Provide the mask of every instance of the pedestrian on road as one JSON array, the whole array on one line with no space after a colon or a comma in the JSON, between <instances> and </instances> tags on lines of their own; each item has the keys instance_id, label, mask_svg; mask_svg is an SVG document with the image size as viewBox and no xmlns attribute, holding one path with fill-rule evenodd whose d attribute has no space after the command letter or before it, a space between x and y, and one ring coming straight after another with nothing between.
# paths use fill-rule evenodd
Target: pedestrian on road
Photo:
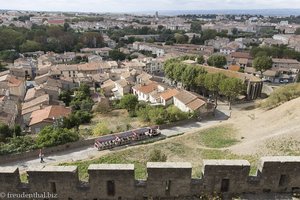
<instances>
[{"instance_id":1,"label":"pedestrian on road","mask_svg":"<svg viewBox=\"0 0 300 200\"><path fill-rule=\"evenodd\" d=\"M40 159L40 163L43 163L44 161L44 154L42 153L42 149L40 149L39 157Z\"/></svg>"}]
</instances>

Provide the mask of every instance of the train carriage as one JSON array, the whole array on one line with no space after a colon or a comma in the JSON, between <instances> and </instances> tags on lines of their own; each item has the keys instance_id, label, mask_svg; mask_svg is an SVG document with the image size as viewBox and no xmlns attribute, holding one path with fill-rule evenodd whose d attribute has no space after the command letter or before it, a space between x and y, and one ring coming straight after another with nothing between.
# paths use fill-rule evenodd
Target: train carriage
<instances>
[{"instance_id":1,"label":"train carriage","mask_svg":"<svg viewBox=\"0 0 300 200\"><path fill-rule=\"evenodd\" d=\"M109 149L118 146L120 146L132 143L132 142L137 141L143 140L148 138L160 135L160 133L159 126L154 126L150 127L146 127L128 131L110 135L103 136L95 140L95 144L94 146L99 150Z\"/></svg>"}]
</instances>

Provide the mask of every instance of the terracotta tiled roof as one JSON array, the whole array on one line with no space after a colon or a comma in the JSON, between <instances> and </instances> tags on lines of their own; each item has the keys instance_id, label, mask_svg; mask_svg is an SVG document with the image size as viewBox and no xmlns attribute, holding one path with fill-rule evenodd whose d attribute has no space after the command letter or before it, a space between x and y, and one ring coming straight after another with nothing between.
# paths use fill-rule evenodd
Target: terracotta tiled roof
<instances>
[{"instance_id":1,"label":"terracotta tiled roof","mask_svg":"<svg viewBox=\"0 0 300 200\"><path fill-rule=\"evenodd\" d=\"M37 110L33 112L32 113L30 119L31 117L30 123L29 125L31 126L35 124L39 123L46 120L48 121L52 121L54 117L55 118L58 118L67 116L71 113L71 109L69 108L64 107L64 106L55 105L53 106L49 106L43 109Z\"/></svg>"},{"instance_id":2,"label":"terracotta tiled roof","mask_svg":"<svg viewBox=\"0 0 300 200\"><path fill-rule=\"evenodd\" d=\"M62 64L54 66L56 67L56 70L63 71L77 71L78 70L78 66L76 65L69 65ZM54 68L53 66L52 69Z\"/></svg>"},{"instance_id":3,"label":"terracotta tiled roof","mask_svg":"<svg viewBox=\"0 0 300 200\"><path fill-rule=\"evenodd\" d=\"M252 59L251 55L249 54L251 53L245 52L233 52L232 54L231 52L231 57L236 58L241 58Z\"/></svg>"},{"instance_id":4,"label":"terracotta tiled roof","mask_svg":"<svg viewBox=\"0 0 300 200\"><path fill-rule=\"evenodd\" d=\"M274 58L272 59L273 63L277 63L288 64L300 64L297 60L293 59L282 59Z\"/></svg>"},{"instance_id":5,"label":"terracotta tiled roof","mask_svg":"<svg viewBox=\"0 0 300 200\"><path fill-rule=\"evenodd\" d=\"M22 109L23 110L28 109L28 108L42 104L44 102L49 101L49 95L47 94L40 96L30 101L23 104Z\"/></svg>"},{"instance_id":6,"label":"terracotta tiled roof","mask_svg":"<svg viewBox=\"0 0 300 200\"><path fill-rule=\"evenodd\" d=\"M16 87L20 86L23 82L24 81L19 80L16 78L12 76L8 79L8 86L12 87Z\"/></svg>"},{"instance_id":7,"label":"terracotta tiled roof","mask_svg":"<svg viewBox=\"0 0 300 200\"><path fill-rule=\"evenodd\" d=\"M249 80L252 82L259 82L263 81L259 78L250 74L247 74L234 71L222 69L209 66L201 66L209 73L221 73L228 77L237 78L241 79L242 80L248 79Z\"/></svg>"},{"instance_id":8,"label":"terracotta tiled roof","mask_svg":"<svg viewBox=\"0 0 300 200\"><path fill-rule=\"evenodd\" d=\"M96 71L100 69L101 67L99 63L95 63L96 62L92 63L87 63L78 65L78 70L81 71Z\"/></svg>"},{"instance_id":9,"label":"terracotta tiled roof","mask_svg":"<svg viewBox=\"0 0 300 200\"><path fill-rule=\"evenodd\" d=\"M150 84L142 86L136 89L139 91L144 94L148 94L152 92L157 89L158 84L155 82L151 82Z\"/></svg>"},{"instance_id":10,"label":"terracotta tiled roof","mask_svg":"<svg viewBox=\"0 0 300 200\"><path fill-rule=\"evenodd\" d=\"M129 84L128 81L124 80L125 79L121 79L117 81L115 81L116 84L122 87L125 87Z\"/></svg>"},{"instance_id":11,"label":"terracotta tiled roof","mask_svg":"<svg viewBox=\"0 0 300 200\"><path fill-rule=\"evenodd\" d=\"M174 96L178 94L180 92L176 89L171 89L166 91L162 93L161 93L160 97L165 100L169 100L170 99Z\"/></svg>"},{"instance_id":12,"label":"terracotta tiled roof","mask_svg":"<svg viewBox=\"0 0 300 200\"><path fill-rule=\"evenodd\" d=\"M36 91L41 89L41 87L36 87L28 89L24 99L25 102L30 100L34 98L36 93Z\"/></svg>"},{"instance_id":13,"label":"terracotta tiled roof","mask_svg":"<svg viewBox=\"0 0 300 200\"><path fill-rule=\"evenodd\" d=\"M177 95L175 95L176 98L184 104L186 105L195 100L196 98L197 100L197 96L185 90L180 91Z\"/></svg>"},{"instance_id":14,"label":"terracotta tiled roof","mask_svg":"<svg viewBox=\"0 0 300 200\"><path fill-rule=\"evenodd\" d=\"M187 104L187 108L188 107L192 110L194 111L198 109L207 103L201 99L198 98L196 99L191 102Z\"/></svg>"}]
</instances>

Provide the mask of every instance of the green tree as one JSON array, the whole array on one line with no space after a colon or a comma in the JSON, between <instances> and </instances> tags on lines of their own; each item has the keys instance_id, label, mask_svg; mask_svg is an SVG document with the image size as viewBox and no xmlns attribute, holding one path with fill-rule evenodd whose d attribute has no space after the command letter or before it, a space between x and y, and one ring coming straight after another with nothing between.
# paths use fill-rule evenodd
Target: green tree
<instances>
[{"instance_id":1,"label":"green tree","mask_svg":"<svg viewBox=\"0 0 300 200\"><path fill-rule=\"evenodd\" d=\"M18 58L19 58L19 53L13 50L2 50L4 51L0 51L0 60L2 60L6 62L12 62Z\"/></svg>"},{"instance_id":2,"label":"green tree","mask_svg":"<svg viewBox=\"0 0 300 200\"><path fill-rule=\"evenodd\" d=\"M121 108L126 109L129 111L134 111L138 103L138 99L135 95L131 94L126 94L128 95L123 96L121 99L119 104Z\"/></svg>"},{"instance_id":3,"label":"green tree","mask_svg":"<svg viewBox=\"0 0 300 200\"><path fill-rule=\"evenodd\" d=\"M67 106L69 106L72 99L72 92L69 90L65 90L67 91L62 91L59 96L59 100L63 101L66 105Z\"/></svg>"},{"instance_id":4,"label":"green tree","mask_svg":"<svg viewBox=\"0 0 300 200\"><path fill-rule=\"evenodd\" d=\"M35 41L27 40L26 42L21 45L20 46L20 51L23 52L32 52L37 51L42 49L41 45L39 45L41 44Z\"/></svg>"},{"instance_id":5,"label":"green tree","mask_svg":"<svg viewBox=\"0 0 300 200\"><path fill-rule=\"evenodd\" d=\"M295 32L296 35L300 35L300 28L297 28Z\"/></svg>"},{"instance_id":6,"label":"green tree","mask_svg":"<svg viewBox=\"0 0 300 200\"><path fill-rule=\"evenodd\" d=\"M185 65L181 63L177 63L175 64L174 62L173 66L173 70L172 68L173 74L174 81L175 79L177 82L181 82L182 81L183 73L186 69L186 65Z\"/></svg>"},{"instance_id":7,"label":"green tree","mask_svg":"<svg viewBox=\"0 0 300 200\"><path fill-rule=\"evenodd\" d=\"M68 31L70 28L70 27L69 23L64 23L64 31Z\"/></svg>"},{"instance_id":8,"label":"green tree","mask_svg":"<svg viewBox=\"0 0 300 200\"><path fill-rule=\"evenodd\" d=\"M195 78L195 84L197 87L199 92L202 92L202 94L205 94L205 80L207 73L203 72L205 73L199 73Z\"/></svg>"},{"instance_id":9,"label":"green tree","mask_svg":"<svg viewBox=\"0 0 300 200\"><path fill-rule=\"evenodd\" d=\"M177 44L183 44L188 42L188 36L178 33L174 33L176 34L174 36Z\"/></svg>"},{"instance_id":10,"label":"green tree","mask_svg":"<svg viewBox=\"0 0 300 200\"><path fill-rule=\"evenodd\" d=\"M195 79L197 75L197 68L199 67L184 65L186 70L182 71L182 82L184 85L188 90L195 87L196 86L195 83Z\"/></svg>"},{"instance_id":11,"label":"green tree","mask_svg":"<svg viewBox=\"0 0 300 200\"><path fill-rule=\"evenodd\" d=\"M166 77L173 81L175 80L174 73L174 65L175 63L173 59L169 59L171 60L167 60L164 64L164 68L163 66L164 69L163 69L165 73Z\"/></svg>"},{"instance_id":12,"label":"green tree","mask_svg":"<svg viewBox=\"0 0 300 200\"><path fill-rule=\"evenodd\" d=\"M211 39L215 39L217 35L217 31L216 30L208 29L203 31L202 32L201 39L203 42L203 43L207 40Z\"/></svg>"},{"instance_id":13,"label":"green tree","mask_svg":"<svg viewBox=\"0 0 300 200\"><path fill-rule=\"evenodd\" d=\"M88 112L91 111L94 104L93 100L91 98L87 98L83 100L80 102L80 111L84 111Z\"/></svg>"},{"instance_id":14,"label":"green tree","mask_svg":"<svg viewBox=\"0 0 300 200\"><path fill-rule=\"evenodd\" d=\"M112 60L117 61L122 61L126 59L126 54L125 54L119 50L115 49L110 51L109 52L109 56Z\"/></svg>"},{"instance_id":15,"label":"green tree","mask_svg":"<svg viewBox=\"0 0 300 200\"><path fill-rule=\"evenodd\" d=\"M148 114L151 121L153 123L158 125L163 124L166 122L167 114L164 109L163 107L157 106L152 108L147 112L149 112Z\"/></svg>"},{"instance_id":16,"label":"green tree","mask_svg":"<svg viewBox=\"0 0 300 200\"><path fill-rule=\"evenodd\" d=\"M0 51L3 50L5 50L18 49L20 44L25 40L25 35L18 31L13 29L14 28L8 27L0 27Z\"/></svg>"},{"instance_id":17,"label":"green tree","mask_svg":"<svg viewBox=\"0 0 300 200\"><path fill-rule=\"evenodd\" d=\"M195 44L198 45L203 44L203 42L201 38L201 37L193 35L193 36L190 42L191 44Z\"/></svg>"},{"instance_id":18,"label":"green tree","mask_svg":"<svg viewBox=\"0 0 300 200\"><path fill-rule=\"evenodd\" d=\"M193 21L191 24L191 31L194 33L200 33L202 29L202 23L199 21Z\"/></svg>"},{"instance_id":19,"label":"green tree","mask_svg":"<svg viewBox=\"0 0 300 200\"><path fill-rule=\"evenodd\" d=\"M261 75L267 70L271 68L272 68L272 63L273 65L272 58L265 56L259 56L261 57L256 57L253 62L253 67L254 67L256 71L260 71L261 73Z\"/></svg>"},{"instance_id":20,"label":"green tree","mask_svg":"<svg viewBox=\"0 0 300 200\"><path fill-rule=\"evenodd\" d=\"M81 43L86 47L93 48L102 47L104 46L104 42L102 34L97 32L85 32L85 34L84 32L80 38Z\"/></svg>"},{"instance_id":21,"label":"green tree","mask_svg":"<svg viewBox=\"0 0 300 200\"><path fill-rule=\"evenodd\" d=\"M214 66L219 68L223 68L227 63L226 57L222 55L212 55L212 57L211 55L207 61L208 65L210 66Z\"/></svg>"},{"instance_id":22,"label":"green tree","mask_svg":"<svg viewBox=\"0 0 300 200\"><path fill-rule=\"evenodd\" d=\"M239 34L238 33L238 29L237 28L233 28L232 30L232 34L235 35Z\"/></svg>"},{"instance_id":23,"label":"green tree","mask_svg":"<svg viewBox=\"0 0 300 200\"><path fill-rule=\"evenodd\" d=\"M198 56L197 59L197 63L200 64L204 64L205 60L203 56Z\"/></svg>"},{"instance_id":24,"label":"green tree","mask_svg":"<svg viewBox=\"0 0 300 200\"><path fill-rule=\"evenodd\" d=\"M71 113L68 117L64 117L63 119L63 123L62 128L68 128L66 129L76 128L78 131L78 129L80 125L80 121L81 121L76 115L72 113L72 115Z\"/></svg>"},{"instance_id":25,"label":"green tree","mask_svg":"<svg viewBox=\"0 0 300 200\"><path fill-rule=\"evenodd\" d=\"M221 81L219 86L220 92L220 93L224 95L228 98L229 103L229 107L231 110L231 102L238 97L238 95L242 93L244 91L245 87L244 82L243 84L242 80L235 78L225 78L225 79Z\"/></svg>"},{"instance_id":26,"label":"green tree","mask_svg":"<svg viewBox=\"0 0 300 200\"><path fill-rule=\"evenodd\" d=\"M13 135L13 134L10 129L8 125L3 123L0 123L0 142L5 142L8 137L12 137Z\"/></svg>"},{"instance_id":27,"label":"green tree","mask_svg":"<svg viewBox=\"0 0 300 200\"><path fill-rule=\"evenodd\" d=\"M215 74L207 74L204 81L205 88L212 92L215 99L215 108L217 108L217 102L219 95L220 88L219 90L220 83L227 77L223 74L219 73Z\"/></svg>"},{"instance_id":28,"label":"green tree","mask_svg":"<svg viewBox=\"0 0 300 200\"><path fill-rule=\"evenodd\" d=\"M15 138L17 136L21 136L22 134L22 130L20 126L21 125L15 124L14 126L10 128L11 135L12 134Z\"/></svg>"},{"instance_id":29,"label":"green tree","mask_svg":"<svg viewBox=\"0 0 300 200\"><path fill-rule=\"evenodd\" d=\"M151 120L149 114L149 110L152 108L148 105L140 106L140 105L139 103L136 109L136 113L139 119L140 119L144 122L150 122Z\"/></svg>"}]
</instances>

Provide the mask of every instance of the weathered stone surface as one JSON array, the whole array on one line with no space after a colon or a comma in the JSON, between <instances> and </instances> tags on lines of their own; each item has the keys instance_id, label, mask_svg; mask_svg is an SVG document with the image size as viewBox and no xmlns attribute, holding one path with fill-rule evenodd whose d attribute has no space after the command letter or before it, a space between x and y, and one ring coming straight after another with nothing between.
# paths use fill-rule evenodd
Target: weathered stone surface
<instances>
[{"instance_id":1,"label":"weathered stone surface","mask_svg":"<svg viewBox=\"0 0 300 200\"><path fill-rule=\"evenodd\" d=\"M146 180L135 180L134 173L134 165L130 164L108 164L90 165L88 169L89 178L89 182L81 182L78 177L78 171L76 166L50 166L31 169L27 171L29 183L21 183L18 168L0 168L0 184L1 192L7 193L12 192L18 193L49 192L57 193L59 199L64 199L68 200L75 199L97 200L142 199L193 199L198 196L208 194L220 193L226 196L234 194L246 194L248 193L260 195L268 193L270 194L285 193L290 194L300 192L300 157L265 157L260 160L256 176L249 176L250 168L249 162L244 160L204 160L203 165L202 177L198 179L191 179L192 167L190 163L147 163L147 172L148 176Z\"/></svg>"}]
</instances>

